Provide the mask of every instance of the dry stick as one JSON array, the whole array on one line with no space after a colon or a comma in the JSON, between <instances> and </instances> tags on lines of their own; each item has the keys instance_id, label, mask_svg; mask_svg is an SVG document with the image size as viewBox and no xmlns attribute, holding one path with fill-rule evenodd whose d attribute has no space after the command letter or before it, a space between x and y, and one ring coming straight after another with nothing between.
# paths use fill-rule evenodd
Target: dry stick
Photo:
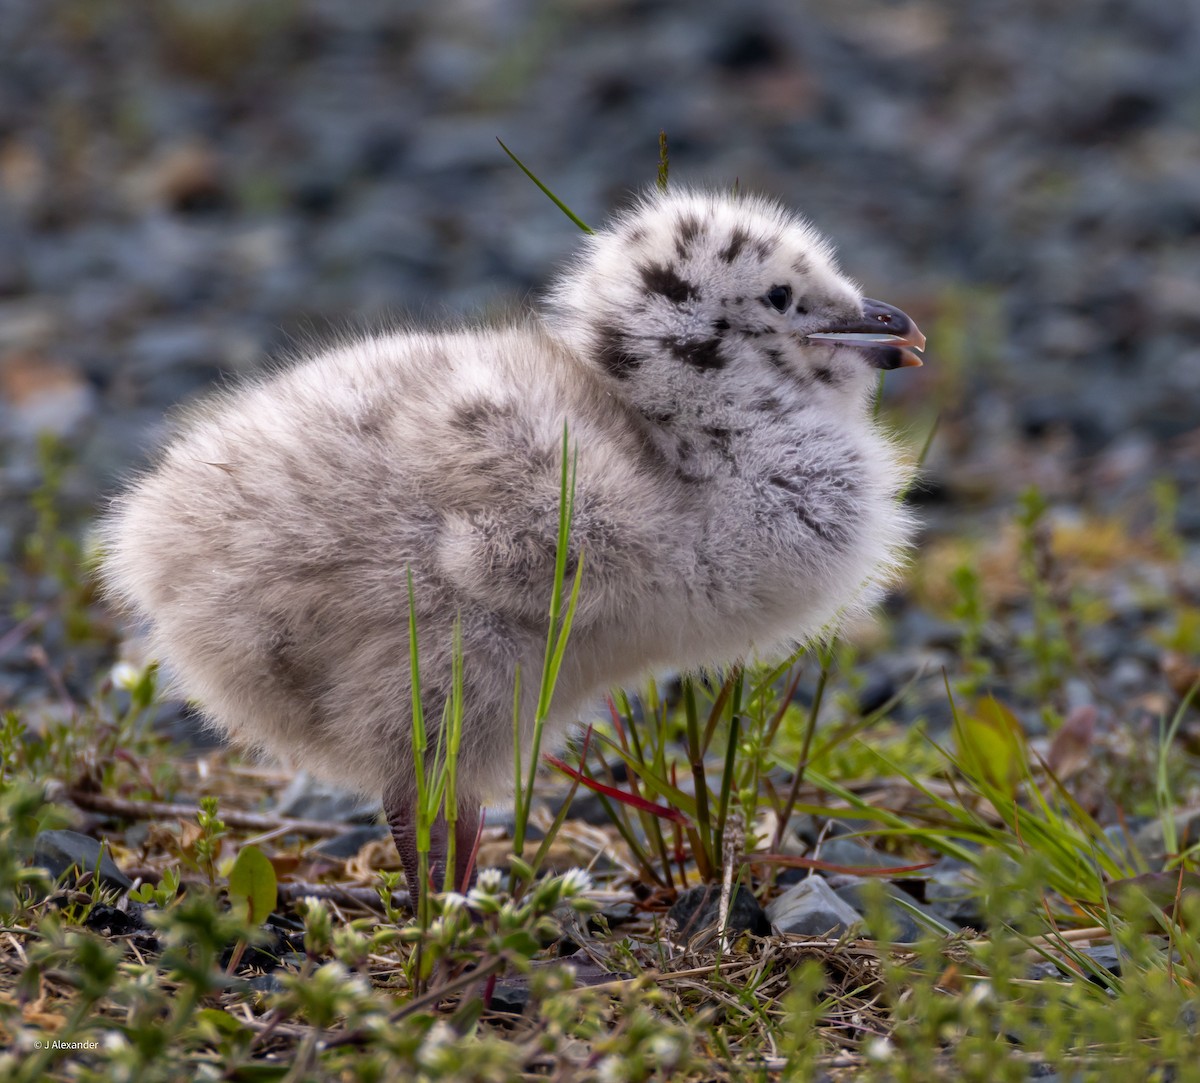
<instances>
[{"instance_id":1,"label":"dry stick","mask_svg":"<svg viewBox=\"0 0 1200 1083\"><path fill-rule=\"evenodd\" d=\"M724 838L723 874L718 913L718 927L721 931L721 952L728 953L730 946L730 939L728 931L728 922L731 903L734 872L739 863L737 859L745 844L745 835L744 824L741 812L735 809L729 816Z\"/></svg>"},{"instance_id":2,"label":"dry stick","mask_svg":"<svg viewBox=\"0 0 1200 1083\"><path fill-rule=\"evenodd\" d=\"M1102 926L1063 930L1052 935L1044 935L1031 938L1028 942L1031 948L1041 947L1053 949L1063 942L1070 942L1094 940L1105 940L1113 938L1111 931Z\"/></svg>"},{"instance_id":3,"label":"dry stick","mask_svg":"<svg viewBox=\"0 0 1200 1083\"><path fill-rule=\"evenodd\" d=\"M167 802L143 800L129 800L70 788L65 795L80 808L136 819L179 818L194 821L200 811L199 806ZM292 832L323 837L335 837L350 829L346 824L292 818L233 810L221 809L220 818L230 827L267 831L279 828Z\"/></svg>"}]
</instances>

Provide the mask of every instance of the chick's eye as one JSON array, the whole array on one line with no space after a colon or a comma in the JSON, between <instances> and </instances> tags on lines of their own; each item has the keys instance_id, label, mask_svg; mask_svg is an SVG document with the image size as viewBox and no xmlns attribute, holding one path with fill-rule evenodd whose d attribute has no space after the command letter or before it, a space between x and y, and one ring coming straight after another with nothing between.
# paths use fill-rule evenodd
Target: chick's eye
<instances>
[{"instance_id":1,"label":"chick's eye","mask_svg":"<svg viewBox=\"0 0 1200 1083\"><path fill-rule=\"evenodd\" d=\"M792 296L791 287L785 286L774 286L766 293L765 298L766 302L778 312L784 312L790 304Z\"/></svg>"}]
</instances>

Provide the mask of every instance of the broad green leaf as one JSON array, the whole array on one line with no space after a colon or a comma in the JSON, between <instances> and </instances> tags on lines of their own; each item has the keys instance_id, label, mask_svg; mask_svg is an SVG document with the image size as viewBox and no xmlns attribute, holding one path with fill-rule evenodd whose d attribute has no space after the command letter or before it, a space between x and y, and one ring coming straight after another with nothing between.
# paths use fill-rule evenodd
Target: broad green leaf
<instances>
[{"instance_id":1,"label":"broad green leaf","mask_svg":"<svg viewBox=\"0 0 1200 1083\"><path fill-rule=\"evenodd\" d=\"M992 697L987 697L976 703L973 713L961 712L955 717L954 734L959 754L964 764L975 777L985 780L1011 797L1015 795L1019 781L1027 774L1026 739L1019 721L1009 709Z\"/></svg>"},{"instance_id":2,"label":"broad green leaf","mask_svg":"<svg viewBox=\"0 0 1200 1083\"><path fill-rule=\"evenodd\" d=\"M243 914L250 924L261 924L274 909L277 901L277 882L274 869L267 857L256 846L244 846L240 851L229 874L228 883L228 893L235 906L244 907Z\"/></svg>"}]
</instances>

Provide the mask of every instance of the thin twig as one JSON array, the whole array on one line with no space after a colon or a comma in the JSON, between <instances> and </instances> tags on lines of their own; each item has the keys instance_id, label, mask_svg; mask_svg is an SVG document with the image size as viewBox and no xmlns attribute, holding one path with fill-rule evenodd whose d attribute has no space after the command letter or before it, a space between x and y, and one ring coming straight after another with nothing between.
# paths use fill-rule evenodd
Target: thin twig
<instances>
[{"instance_id":1,"label":"thin twig","mask_svg":"<svg viewBox=\"0 0 1200 1083\"><path fill-rule=\"evenodd\" d=\"M135 819L176 819L195 820L201 809L197 805L147 800L131 800L70 788L65 795L80 808ZM262 831L270 831L280 828L290 832L321 837L335 837L351 829L346 824L284 817L222 808L220 815L225 824L231 827Z\"/></svg>"}]
</instances>

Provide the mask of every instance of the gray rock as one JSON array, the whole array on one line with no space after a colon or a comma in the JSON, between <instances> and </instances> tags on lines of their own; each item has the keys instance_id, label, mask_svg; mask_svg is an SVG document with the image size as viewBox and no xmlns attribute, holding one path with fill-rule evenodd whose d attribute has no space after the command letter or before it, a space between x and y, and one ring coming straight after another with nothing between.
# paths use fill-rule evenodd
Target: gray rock
<instances>
[{"instance_id":1,"label":"gray rock","mask_svg":"<svg viewBox=\"0 0 1200 1083\"><path fill-rule=\"evenodd\" d=\"M1165 841L1162 823L1155 818L1135 830L1133 841L1134 849L1149 860L1164 854ZM1177 809L1173 814L1176 837L1184 848L1200 839L1200 808Z\"/></svg>"},{"instance_id":2,"label":"gray rock","mask_svg":"<svg viewBox=\"0 0 1200 1083\"><path fill-rule=\"evenodd\" d=\"M838 937L862 922L861 914L838 896L824 879L818 876L810 876L778 896L767 908L766 912L772 926L780 932L811 936L827 936Z\"/></svg>"},{"instance_id":3,"label":"gray rock","mask_svg":"<svg viewBox=\"0 0 1200 1083\"><path fill-rule=\"evenodd\" d=\"M972 866L951 857L944 857L932 868L924 871L926 904L933 913L946 922L981 930L987 925L980 906L979 889Z\"/></svg>"},{"instance_id":4,"label":"gray rock","mask_svg":"<svg viewBox=\"0 0 1200 1083\"><path fill-rule=\"evenodd\" d=\"M939 916L933 909L919 903L900 888L886 881L875 881L880 884L885 896L884 905L888 919L896 926L892 937L898 943L912 943L930 936L950 935L961 930L957 925ZM865 917L870 908L867 902L869 881L865 878L844 876L842 884L835 889L835 895ZM919 919L915 914L920 914L925 920Z\"/></svg>"},{"instance_id":5,"label":"gray rock","mask_svg":"<svg viewBox=\"0 0 1200 1083\"><path fill-rule=\"evenodd\" d=\"M314 846L312 852L326 857L345 860L353 857L368 843L389 837L390 833L388 826L381 824L354 827L336 836L326 839Z\"/></svg>"},{"instance_id":6,"label":"gray rock","mask_svg":"<svg viewBox=\"0 0 1200 1083\"><path fill-rule=\"evenodd\" d=\"M669 910L668 915L682 935L689 937L715 924L719 915L721 887L714 884L701 884L683 891ZM731 933L747 931L759 936L770 936L771 925L766 914L748 889L735 887L731 901L725 931Z\"/></svg>"},{"instance_id":7,"label":"gray rock","mask_svg":"<svg viewBox=\"0 0 1200 1083\"><path fill-rule=\"evenodd\" d=\"M836 837L827 839L822 845L818 854L820 860L830 864L846 867L885 868L904 863L894 857L876 850L856 839Z\"/></svg>"},{"instance_id":8,"label":"gray rock","mask_svg":"<svg viewBox=\"0 0 1200 1083\"><path fill-rule=\"evenodd\" d=\"M36 835L34 850L34 863L47 869L55 881L74 866L82 874L90 874L98 869L99 880L105 887L125 892L134 884L119 868L102 848L101 842L89 836L70 830L45 830Z\"/></svg>"},{"instance_id":9,"label":"gray rock","mask_svg":"<svg viewBox=\"0 0 1200 1083\"><path fill-rule=\"evenodd\" d=\"M331 786L315 779L306 772L300 772L280 795L274 811L281 816L330 822L348 822L356 820L374 821L379 811L378 801Z\"/></svg>"}]
</instances>

